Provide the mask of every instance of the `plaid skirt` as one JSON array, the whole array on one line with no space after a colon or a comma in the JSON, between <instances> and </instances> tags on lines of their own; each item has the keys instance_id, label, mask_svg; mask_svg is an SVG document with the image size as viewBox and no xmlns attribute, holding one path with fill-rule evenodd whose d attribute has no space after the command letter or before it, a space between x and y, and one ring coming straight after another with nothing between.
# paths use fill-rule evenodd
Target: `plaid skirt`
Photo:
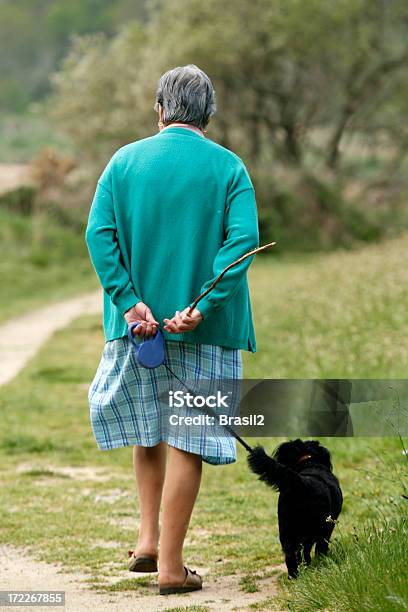
<instances>
[{"instance_id":1,"label":"plaid skirt","mask_svg":"<svg viewBox=\"0 0 408 612\"><path fill-rule=\"evenodd\" d=\"M132 445L150 447L165 441L170 445L185 451L201 455L204 461L213 465L233 463L236 459L236 440L222 428L202 426L193 429L186 427L170 427L166 415L169 409L163 399L169 397L169 389L181 388L172 374L162 365L154 369L143 368L137 363L135 350L126 336L105 343L102 357L89 390L90 420L97 445L100 450L105 450ZM165 340L166 362L179 380L188 382L188 387L202 386L203 382L227 379L238 384L242 377L242 364L241 351L213 345L185 343Z\"/></svg>"}]
</instances>

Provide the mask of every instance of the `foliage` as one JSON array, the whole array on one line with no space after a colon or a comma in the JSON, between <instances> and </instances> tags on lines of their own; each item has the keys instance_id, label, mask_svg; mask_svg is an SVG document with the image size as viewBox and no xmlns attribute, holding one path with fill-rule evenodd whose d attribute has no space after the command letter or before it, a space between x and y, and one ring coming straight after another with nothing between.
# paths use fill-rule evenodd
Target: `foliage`
<instances>
[{"instance_id":1,"label":"foliage","mask_svg":"<svg viewBox=\"0 0 408 612\"><path fill-rule=\"evenodd\" d=\"M33 104L25 113L2 113L0 116L0 163L27 163L43 148L51 146L60 150L69 150L69 142L67 137L63 137L62 134L52 128L49 118L45 116L41 105L37 105Z\"/></svg>"},{"instance_id":2,"label":"foliage","mask_svg":"<svg viewBox=\"0 0 408 612\"><path fill-rule=\"evenodd\" d=\"M407 224L407 220L401 212L399 202L405 199L408 188L404 174L408 136L404 123L408 86L403 68L408 57L406 5L403 1L342 0L335 3L313 0L305 3L300 0L236 0L234 10L216 0L162 0L151 5L145 25L130 23L113 40L100 36L77 38L55 79L51 106L60 125L72 139L83 163L92 166L95 177L116 148L128 142L152 134L157 118L152 109L156 82L162 72L172 66L195 62L213 78L219 111L209 125L209 137L236 151L246 162L256 183L263 239L272 232L282 248L323 248L351 244L356 240L372 240L388 234L388 223L393 229Z\"/></svg>"},{"instance_id":3,"label":"foliage","mask_svg":"<svg viewBox=\"0 0 408 612\"><path fill-rule=\"evenodd\" d=\"M371 211L346 200L338 181L325 181L310 172L301 172L287 168L281 175L283 180L279 180L265 169L256 167L252 173L252 178L257 195L261 240L267 242L278 240L275 252L323 250L341 246L350 247L357 242L370 242L395 233L396 219L395 206L381 210ZM389 223L391 213L395 217Z\"/></svg>"},{"instance_id":4,"label":"foliage","mask_svg":"<svg viewBox=\"0 0 408 612\"><path fill-rule=\"evenodd\" d=\"M0 409L4 418L0 434L0 454L2 469L2 486L0 492L0 537L2 542L25 547L34 556L50 562L64 554L66 571L75 568L89 572L89 582L95 588L145 591L145 585L126 582L126 551L133 546L139 516L132 476L131 448L119 449L110 453L97 452L91 431L87 403L87 390L97 367L103 345L100 317L84 317L55 334L19 376L0 391ZM235 577L240 590L230 594L232 599L241 593L262 595L272 582L271 567L282 562L276 518L277 496L247 470L244 451L240 447L237 464L225 467L204 466L203 484L193 517L185 548L186 559L208 569L209 580ZM385 456L398 466L405 460L397 439L332 438L321 441L331 448L336 473L341 480L345 495L344 510L333 538L334 551L339 550L339 544L357 531L360 535L366 560L369 549L364 536L364 524L383 513L385 521L391 521L397 505L402 503L400 482L380 476ZM271 304L277 324L262 347L262 353L246 356L246 373L259 378L270 376L302 376L306 367L293 374L293 364L298 365L299 346L294 341L285 344L289 328L293 333L293 320L289 314L287 286L298 286L299 278L308 274L310 266L302 261L286 264L265 259L258 274L255 266L251 281L256 301L255 315L259 332L267 331L264 314L271 311L270 290L265 290L264 280L273 278L276 300ZM319 317L324 319L330 310L317 273L309 290L316 296L314 324L305 328L303 346L312 346ZM338 371L347 371L350 355L332 337L325 348L325 355L337 354ZM317 378L328 374L321 352L306 355ZM383 346L387 332L374 316L369 323L374 338ZM353 334L361 337L363 346L367 349L366 322L362 318L352 326ZM361 361L359 374L372 365L369 349L357 356ZM387 563L392 553L400 560L403 541L387 552ZM280 440L265 437L261 442L270 452ZM378 284L377 290L385 300L390 288ZM372 263L379 275L382 270L379 258ZM387 364L383 363L379 376L388 376ZM389 307L398 300L398 295L391 294ZM393 573L386 575L387 586L392 585ZM361 275L356 275L354 285L361 284ZM357 266L357 253L355 257L350 275ZM378 561L378 547L374 541L375 557ZM356 294L354 308L358 310L358 298ZM285 356L277 349L285 347ZM399 277L391 280L398 285Z\"/></svg>"},{"instance_id":5,"label":"foliage","mask_svg":"<svg viewBox=\"0 0 408 612\"><path fill-rule=\"evenodd\" d=\"M34 203L36 191L35 187L31 186L22 186L0 195L0 208L9 210L15 213L23 215L28 215L32 214L34 207Z\"/></svg>"},{"instance_id":6,"label":"foliage","mask_svg":"<svg viewBox=\"0 0 408 612\"><path fill-rule=\"evenodd\" d=\"M54 82L58 95L52 100L53 114L61 123L69 134L81 156L87 160L96 163L106 159L115 149L130 141L150 134L148 116L152 106L151 93L146 87L141 68L146 42L146 33L138 23L128 27L114 41L109 41L102 35L75 39L70 52L64 61L63 70L54 76Z\"/></svg>"},{"instance_id":7,"label":"foliage","mask_svg":"<svg viewBox=\"0 0 408 612\"><path fill-rule=\"evenodd\" d=\"M86 222L89 205L86 195L90 201L92 195L91 191L92 187L90 183L88 174L81 167L76 158L68 154L61 154L51 147L42 149L34 158L30 165L31 174L36 190L34 202L34 214L43 213L52 218L61 225L82 232ZM78 193L81 189L81 197L78 201Z\"/></svg>"},{"instance_id":8,"label":"foliage","mask_svg":"<svg viewBox=\"0 0 408 612\"><path fill-rule=\"evenodd\" d=\"M20 111L25 110L28 104L43 97L49 89L49 75L56 67L67 51L72 34L83 34L102 31L110 35L116 31L119 25L133 18L144 18L144 0L117 0L113 3L108 0L37 0L2 0L0 7L0 108L5 110Z\"/></svg>"},{"instance_id":9,"label":"foliage","mask_svg":"<svg viewBox=\"0 0 408 612\"><path fill-rule=\"evenodd\" d=\"M219 140L227 146L232 143L246 152L253 164L266 151L275 159L300 164L309 151L320 155L324 164L332 169L338 163L341 143L348 129L364 128L372 138L373 117L381 116L382 105L387 105L389 121L398 122L398 113L391 114L392 105L402 102L407 85L403 70L408 55L406 13L406 3L394 0L385 7L382 2L343 0L332 5L320 0L300 1L238 0L234 5L234 11L214 0L203 3L198 0L161 0L151 12L144 38L131 35L136 26L131 26L128 34L120 34L116 45L89 40L84 46L77 41L57 81L62 97L67 93L64 83L75 87L74 76L82 77L75 90L95 106L99 95L106 93L102 86L108 77L114 94L110 101L111 117L115 118L116 94L122 90L123 99L131 97L134 89L123 87L127 80L135 87L142 75L155 74L156 79L164 68L183 63L196 63L210 74L214 82L221 112L215 122L215 132ZM127 107L132 113L132 123L144 123L138 117L139 108L131 104ZM97 82L101 88L95 92L90 85ZM143 85L143 90L152 83L149 78ZM107 104L107 100L99 99L99 104ZM110 56L106 63L103 54Z\"/></svg>"},{"instance_id":10,"label":"foliage","mask_svg":"<svg viewBox=\"0 0 408 612\"><path fill-rule=\"evenodd\" d=\"M401 516L387 521L379 514L376 521L369 521L358 530L354 537L345 538L333 549L332 553L320 566L301 573L299 579L290 585L285 585L280 604L295 612L311 612L322 610L341 612L364 610L380 610L384 612L394 612L407 609L408 595L408 582L406 578L407 557L406 544L408 533L408 523L401 510Z\"/></svg>"}]
</instances>

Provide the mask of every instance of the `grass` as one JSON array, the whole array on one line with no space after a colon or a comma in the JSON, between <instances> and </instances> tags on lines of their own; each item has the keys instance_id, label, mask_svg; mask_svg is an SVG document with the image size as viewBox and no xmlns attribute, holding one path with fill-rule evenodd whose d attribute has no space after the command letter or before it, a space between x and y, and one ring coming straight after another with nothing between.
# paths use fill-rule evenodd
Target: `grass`
<instances>
[{"instance_id":1,"label":"grass","mask_svg":"<svg viewBox=\"0 0 408 612\"><path fill-rule=\"evenodd\" d=\"M47 215L21 216L0 208L0 241L2 248L2 256L0 262L0 321L16 316L51 301L56 301L80 293L95 290L98 285L86 251L84 236L67 227L63 227Z\"/></svg>"},{"instance_id":2,"label":"grass","mask_svg":"<svg viewBox=\"0 0 408 612\"><path fill-rule=\"evenodd\" d=\"M316 255L290 261L260 257L253 267L250 279L253 289L254 312L258 333L258 353L255 357L247 356L245 363L246 377L322 378L405 378L408 370L408 348L405 339L408 329L408 235L401 238L369 246L357 251L340 251L321 256Z\"/></svg>"},{"instance_id":3,"label":"grass","mask_svg":"<svg viewBox=\"0 0 408 612\"><path fill-rule=\"evenodd\" d=\"M78 569L88 574L90 586L99 590L146 592L146 582L123 578L127 549L135 543L138 514L131 464L131 447L107 453L97 451L88 420L87 390L98 364L103 344L99 317L82 317L67 329L57 332L15 381L0 389L1 428L0 433L0 541L31 549L42 560L53 561L63 553L66 569ZM360 252L335 254L302 262L260 260L251 275L260 353L245 356L246 373L254 377L293 377L368 376L400 376L408 364L403 338L407 331L407 268L405 264L408 242L406 238ZM336 474L340 477L345 495L344 510L334 536L333 558L312 571L304 573L294 585L282 581L282 604L293 610L346 610L347 598L360 597L366 574L376 571L364 526L380 519L400 532L395 517L404 509L399 477L405 461L397 438L338 438L325 441L332 451ZM239 462L227 467L205 466L202 487L186 543L185 558L215 576L238 574L241 593L257 593L259 579L272 574L274 565L282 562L276 519L277 496L247 472L244 453L239 449ZM306 591L311 593L309 605L318 605L341 570L360 573L359 583L350 582L348 594L337 588L337 604L329 593L323 608L302 607ZM390 573L377 591L370 589L365 595L366 609L389 609L372 607L386 592L403 596L398 577ZM350 560L350 571L344 561L354 554L352 535L357 532L365 548L364 566ZM381 476L385 457L396 469L387 480ZM254 604L253 609L273 609L270 600ZM273 438L262 440L270 451L280 440Z\"/></svg>"},{"instance_id":4,"label":"grass","mask_svg":"<svg viewBox=\"0 0 408 612\"><path fill-rule=\"evenodd\" d=\"M54 147L60 150L65 150L69 149L69 143L64 139L57 136L45 114L41 106L34 107L21 114L3 113L0 118L0 163L15 163L28 162L44 147Z\"/></svg>"},{"instance_id":5,"label":"grass","mask_svg":"<svg viewBox=\"0 0 408 612\"><path fill-rule=\"evenodd\" d=\"M104 579L125 568L127 549L134 544L138 516L131 466L131 449L127 448L105 453L96 450L88 422L87 389L96 367L103 342L98 320L86 317L75 322L69 329L58 332L18 378L0 391L0 410L2 414L2 429L0 433L0 540L19 546L33 547L40 558L50 562L63 553L67 569L78 569L89 574L89 583L97 589L146 591L146 583L119 579L115 584L104 584ZM240 589L244 592L256 592L258 579L272 566L282 560L276 524L276 495L254 479L246 468L244 454L240 449L238 463L224 468L205 466L203 486L194 514L186 548L186 559L192 559L200 567L208 567L213 576L242 574ZM399 479L384 481L376 475L383 465L378 454L394 457L396 463L403 461L396 439L338 439L328 440L333 453L336 469L345 490L344 512L341 521L341 533L350 534L364 522L376 516L378 506L385 504L389 515L398 501ZM278 439L263 440L267 449L273 449ZM81 355L81 369L76 365ZM335 540L342 535L338 529Z\"/></svg>"},{"instance_id":6,"label":"grass","mask_svg":"<svg viewBox=\"0 0 408 612\"><path fill-rule=\"evenodd\" d=\"M257 583L257 577L259 580L260 576L252 575L247 575L242 577L239 584L243 591L244 591L248 593L253 593L258 591L259 589Z\"/></svg>"},{"instance_id":7,"label":"grass","mask_svg":"<svg viewBox=\"0 0 408 612\"><path fill-rule=\"evenodd\" d=\"M383 612L395 612L408 609L407 551L406 546L408 535L408 521L406 516L379 524L367 523L358 538L345 538L334 547L330 556L317 566L301 573L299 580L289 586L284 583L283 592L279 602L295 612L313 612L317 610L335 610L339 612L348 612L364 610L377 610Z\"/></svg>"}]
</instances>

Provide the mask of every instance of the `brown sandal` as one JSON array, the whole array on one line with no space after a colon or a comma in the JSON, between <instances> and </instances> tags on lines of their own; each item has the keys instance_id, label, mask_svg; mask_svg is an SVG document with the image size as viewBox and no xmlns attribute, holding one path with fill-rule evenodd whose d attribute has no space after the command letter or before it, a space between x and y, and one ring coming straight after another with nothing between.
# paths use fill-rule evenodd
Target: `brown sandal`
<instances>
[{"instance_id":1,"label":"brown sandal","mask_svg":"<svg viewBox=\"0 0 408 612\"><path fill-rule=\"evenodd\" d=\"M130 550L128 552L129 561L128 559L128 567L129 571L136 572L143 572L150 573L158 571L157 560L157 555L146 554L142 554L135 556L134 551Z\"/></svg>"},{"instance_id":2,"label":"brown sandal","mask_svg":"<svg viewBox=\"0 0 408 612\"><path fill-rule=\"evenodd\" d=\"M159 594L162 595L178 594L191 592L203 589L202 588L202 580L201 576L194 571L186 567L184 567L186 574L184 582L180 584L172 585L159 585Z\"/></svg>"}]
</instances>

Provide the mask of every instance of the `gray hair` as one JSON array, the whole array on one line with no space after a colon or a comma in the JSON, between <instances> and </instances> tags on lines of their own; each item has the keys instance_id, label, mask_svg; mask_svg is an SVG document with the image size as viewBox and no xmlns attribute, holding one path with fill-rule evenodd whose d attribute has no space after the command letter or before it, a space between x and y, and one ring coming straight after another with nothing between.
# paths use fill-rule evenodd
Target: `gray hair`
<instances>
[{"instance_id":1,"label":"gray hair","mask_svg":"<svg viewBox=\"0 0 408 612\"><path fill-rule=\"evenodd\" d=\"M177 121L192 124L201 129L205 128L210 118L216 112L215 94L211 80L200 68L193 64L174 68L168 71L159 79L154 109L159 112L159 104L163 109L163 122L166 124Z\"/></svg>"}]
</instances>

